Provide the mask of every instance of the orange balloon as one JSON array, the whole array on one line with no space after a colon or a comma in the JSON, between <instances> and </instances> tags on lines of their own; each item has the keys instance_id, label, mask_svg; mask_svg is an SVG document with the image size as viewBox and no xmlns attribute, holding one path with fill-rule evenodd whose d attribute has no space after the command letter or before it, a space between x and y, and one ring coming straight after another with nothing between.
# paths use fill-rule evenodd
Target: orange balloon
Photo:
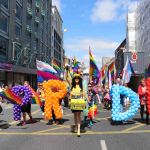
<instances>
[{"instance_id":1,"label":"orange balloon","mask_svg":"<svg viewBox=\"0 0 150 150\"><path fill-rule=\"evenodd\" d=\"M67 92L67 88L66 83L58 80L50 80L46 82L46 81L43 82L43 86L45 94L45 118L46 120L50 120L52 117L52 109L53 109L56 119L61 119L62 117L62 111L60 107L59 102L66 94Z\"/></svg>"}]
</instances>

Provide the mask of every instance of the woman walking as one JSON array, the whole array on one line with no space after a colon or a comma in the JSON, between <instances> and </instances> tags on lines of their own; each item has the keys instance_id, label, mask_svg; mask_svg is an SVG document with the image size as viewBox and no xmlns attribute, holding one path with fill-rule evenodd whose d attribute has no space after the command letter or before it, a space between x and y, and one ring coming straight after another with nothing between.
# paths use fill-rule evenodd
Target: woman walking
<instances>
[{"instance_id":1,"label":"woman walking","mask_svg":"<svg viewBox=\"0 0 150 150\"><path fill-rule=\"evenodd\" d=\"M84 103L83 97L83 93L82 78L81 79L80 75L76 74L72 80L72 84L70 96L71 102L70 101L71 105L71 109L74 115L74 121L75 125L74 132L77 132L77 136L80 137L80 133L81 119L81 113L84 108L86 104L87 103ZM78 104L76 103L78 100Z\"/></svg>"}]
</instances>

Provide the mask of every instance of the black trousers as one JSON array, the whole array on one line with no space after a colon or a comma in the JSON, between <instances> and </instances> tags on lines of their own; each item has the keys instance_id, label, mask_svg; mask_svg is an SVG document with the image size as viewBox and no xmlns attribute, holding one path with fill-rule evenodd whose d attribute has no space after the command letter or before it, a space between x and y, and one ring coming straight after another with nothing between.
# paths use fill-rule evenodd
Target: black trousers
<instances>
[{"instance_id":1,"label":"black trousers","mask_svg":"<svg viewBox=\"0 0 150 150\"><path fill-rule=\"evenodd\" d=\"M146 108L146 123L149 123L149 116L148 109L146 105L141 105L140 110L141 117L142 121L144 118L143 119L144 114L145 106Z\"/></svg>"}]
</instances>

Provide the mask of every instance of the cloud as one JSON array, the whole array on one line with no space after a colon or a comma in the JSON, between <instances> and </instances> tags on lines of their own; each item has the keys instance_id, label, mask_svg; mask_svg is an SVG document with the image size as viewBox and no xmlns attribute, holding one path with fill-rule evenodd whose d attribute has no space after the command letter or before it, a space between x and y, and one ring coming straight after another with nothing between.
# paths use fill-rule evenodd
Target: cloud
<instances>
[{"instance_id":1,"label":"cloud","mask_svg":"<svg viewBox=\"0 0 150 150\"><path fill-rule=\"evenodd\" d=\"M93 50L94 48L94 51L99 53L104 51L107 52L104 50L115 50L119 44L120 43L118 43L114 41L108 41L97 38L81 38L77 37L79 38L71 38L71 41L70 39L68 40L66 39L65 49L69 50L70 51L74 50L77 51L83 50L84 51L88 51L89 49L89 45Z\"/></svg>"},{"instance_id":2,"label":"cloud","mask_svg":"<svg viewBox=\"0 0 150 150\"><path fill-rule=\"evenodd\" d=\"M119 18L123 18L125 17L121 17L126 15L127 10L132 11L134 11L135 10L137 6L137 1L139 0L97 0L94 5L92 11L92 13L90 17L92 22L106 22L116 20Z\"/></svg>"},{"instance_id":3,"label":"cloud","mask_svg":"<svg viewBox=\"0 0 150 150\"><path fill-rule=\"evenodd\" d=\"M57 6L57 8L61 13L61 0L52 0L52 4L53 6Z\"/></svg>"},{"instance_id":4,"label":"cloud","mask_svg":"<svg viewBox=\"0 0 150 150\"><path fill-rule=\"evenodd\" d=\"M89 56L88 52L89 50L89 46L91 47L92 53L95 59L97 64L99 67L100 69L102 62L102 57L108 56L106 57L112 57L114 56L114 52L119 45L119 43L114 41L110 41L99 39L101 38L95 38L89 37L85 38L77 37L76 38L72 38L67 40L66 38L65 43L68 43L66 44L65 45L66 55L76 56L77 57L79 61L84 62L87 68L89 65Z\"/></svg>"}]
</instances>

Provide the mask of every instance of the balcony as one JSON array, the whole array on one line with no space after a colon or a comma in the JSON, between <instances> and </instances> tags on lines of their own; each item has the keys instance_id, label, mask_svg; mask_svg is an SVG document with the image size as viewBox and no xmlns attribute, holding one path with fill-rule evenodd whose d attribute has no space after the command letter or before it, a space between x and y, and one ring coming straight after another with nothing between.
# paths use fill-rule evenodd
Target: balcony
<instances>
[{"instance_id":1,"label":"balcony","mask_svg":"<svg viewBox=\"0 0 150 150\"><path fill-rule=\"evenodd\" d=\"M35 17L35 21L38 25L40 19L38 18L40 17Z\"/></svg>"},{"instance_id":2,"label":"balcony","mask_svg":"<svg viewBox=\"0 0 150 150\"><path fill-rule=\"evenodd\" d=\"M27 7L27 12L31 17L33 14L33 12L31 8L29 7Z\"/></svg>"},{"instance_id":3,"label":"balcony","mask_svg":"<svg viewBox=\"0 0 150 150\"><path fill-rule=\"evenodd\" d=\"M29 26L28 24L26 28L29 33L33 32L32 31L30 24Z\"/></svg>"},{"instance_id":4,"label":"balcony","mask_svg":"<svg viewBox=\"0 0 150 150\"><path fill-rule=\"evenodd\" d=\"M39 10L40 6L39 2L35 2L36 9L37 7Z\"/></svg>"},{"instance_id":5,"label":"balcony","mask_svg":"<svg viewBox=\"0 0 150 150\"><path fill-rule=\"evenodd\" d=\"M41 14L44 18L45 14L45 11L43 10L41 10Z\"/></svg>"},{"instance_id":6,"label":"balcony","mask_svg":"<svg viewBox=\"0 0 150 150\"><path fill-rule=\"evenodd\" d=\"M34 35L37 40L39 37L37 32L35 32Z\"/></svg>"}]
</instances>

